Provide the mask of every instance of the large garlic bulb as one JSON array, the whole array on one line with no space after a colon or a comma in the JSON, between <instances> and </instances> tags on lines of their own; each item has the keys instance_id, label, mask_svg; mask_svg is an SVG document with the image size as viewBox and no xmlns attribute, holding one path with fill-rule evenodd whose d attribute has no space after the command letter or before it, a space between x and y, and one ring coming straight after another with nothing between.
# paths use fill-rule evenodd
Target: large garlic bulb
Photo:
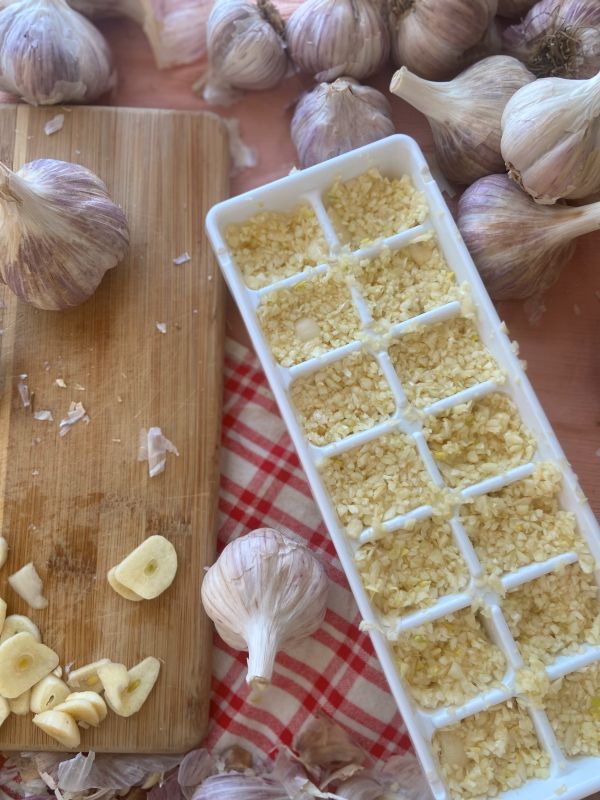
<instances>
[{"instance_id":1,"label":"large garlic bulb","mask_svg":"<svg viewBox=\"0 0 600 800\"><path fill-rule=\"evenodd\" d=\"M534 76L516 59L506 56L493 56L478 62L449 82L432 82L418 77L404 67L394 74L389 90L402 98L427 116L433 135L439 165L446 177L458 183L469 184L483 176L502 171L505 164L500 150L501 120L505 105L518 89L534 80Z\"/></svg>"},{"instance_id":2,"label":"large garlic bulb","mask_svg":"<svg viewBox=\"0 0 600 800\"><path fill-rule=\"evenodd\" d=\"M339 76L348 76L361 80L381 69L388 59L390 44L382 0L306 0L292 15L286 24L286 36L292 60L302 71L314 76L317 81L332 81Z\"/></svg>"},{"instance_id":3,"label":"large garlic bulb","mask_svg":"<svg viewBox=\"0 0 600 800\"><path fill-rule=\"evenodd\" d=\"M589 80L572 80L560 78L540 79L521 89L509 100L502 117L502 134L501 149L510 176L538 202L550 204L562 198L573 200L585 198L600 191L600 73Z\"/></svg>"},{"instance_id":4,"label":"large garlic bulb","mask_svg":"<svg viewBox=\"0 0 600 800\"><path fill-rule=\"evenodd\" d=\"M114 85L114 74L109 47L101 33L84 17L69 6L65 0L15 0L0 10L0 89L15 94L34 105L93 101Z\"/></svg>"},{"instance_id":5,"label":"large garlic bulb","mask_svg":"<svg viewBox=\"0 0 600 800\"><path fill-rule=\"evenodd\" d=\"M248 671L246 680L256 691L270 683L277 651L292 645L316 631L323 621L326 609L328 582L322 565L306 547L273 529L261 528L237 539L227 545L215 563L206 572L202 585L202 602L207 613L214 622L220 636L234 649L248 651Z\"/></svg>"},{"instance_id":6,"label":"large garlic bulb","mask_svg":"<svg viewBox=\"0 0 600 800\"><path fill-rule=\"evenodd\" d=\"M508 28L504 33L504 50L522 61L537 77L590 78L600 71L600 0L540 0L531 9L521 23Z\"/></svg>"},{"instance_id":7,"label":"large garlic bulb","mask_svg":"<svg viewBox=\"0 0 600 800\"><path fill-rule=\"evenodd\" d=\"M0 162L0 278L20 299L40 309L60 310L81 304L93 294L105 273L122 259L127 249L129 237L126 218L122 209L111 201L104 183L91 171L79 165L50 159L41 159L26 164L15 173Z\"/></svg>"},{"instance_id":8,"label":"large garlic bulb","mask_svg":"<svg viewBox=\"0 0 600 800\"><path fill-rule=\"evenodd\" d=\"M379 91L367 86L363 86L350 77L343 77L330 84L322 83L306 94L299 101L291 123L291 135L302 167L310 166L349 151L355 148L391 135L395 130L388 101Z\"/></svg>"},{"instance_id":9,"label":"large garlic bulb","mask_svg":"<svg viewBox=\"0 0 600 800\"><path fill-rule=\"evenodd\" d=\"M422 77L434 80L444 80L454 76L469 63L468 51L476 47L486 36L497 9L497 0L389 0L392 50L392 55L397 66L406 66L413 72ZM472 60L476 60L479 51L475 48Z\"/></svg>"},{"instance_id":10,"label":"large garlic bulb","mask_svg":"<svg viewBox=\"0 0 600 800\"><path fill-rule=\"evenodd\" d=\"M468 188L460 199L458 213L458 226L482 278L492 298L496 300L527 298L540 295L552 285L573 255L575 238L600 228L600 202L581 207L555 206L544 206L536 203L505 175L493 175L481 179Z\"/></svg>"}]
</instances>

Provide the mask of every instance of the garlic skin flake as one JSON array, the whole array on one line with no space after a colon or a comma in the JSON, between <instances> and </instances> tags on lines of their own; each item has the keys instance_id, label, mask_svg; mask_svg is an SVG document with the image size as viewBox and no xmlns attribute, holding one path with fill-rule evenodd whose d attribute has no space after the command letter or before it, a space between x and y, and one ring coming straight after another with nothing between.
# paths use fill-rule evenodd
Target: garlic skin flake
<instances>
[{"instance_id":1,"label":"garlic skin flake","mask_svg":"<svg viewBox=\"0 0 600 800\"><path fill-rule=\"evenodd\" d=\"M600 73L589 80L573 80L558 78L540 79L518 91L507 104L502 117L502 154L511 178L539 203L552 204L559 199L580 200L600 191Z\"/></svg>"},{"instance_id":2,"label":"garlic skin flake","mask_svg":"<svg viewBox=\"0 0 600 800\"><path fill-rule=\"evenodd\" d=\"M291 135L302 167L307 167L393 134L395 130L388 101L379 91L367 86L363 86L351 77L343 77L330 84L323 82L301 98L296 108L291 125Z\"/></svg>"},{"instance_id":3,"label":"garlic skin flake","mask_svg":"<svg viewBox=\"0 0 600 800\"><path fill-rule=\"evenodd\" d=\"M164 471L166 466L166 457L168 451L179 457L179 452L173 443L163 435L160 427L152 427L148 429L142 428L139 433L138 455L137 461L148 461L148 465L149 477L155 477Z\"/></svg>"},{"instance_id":4,"label":"garlic skin flake","mask_svg":"<svg viewBox=\"0 0 600 800\"><path fill-rule=\"evenodd\" d=\"M554 283L574 253L574 238L600 228L600 203L577 207L540 205L523 192L506 174L483 177L465 191L459 203L457 224L489 293L494 300L537 298Z\"/></svg>"},{"instance_id":5,"label":"garlic skin flake","mask_svg":"<svg viewBox=\"0 0 600 800\"><path fill-rule=\"evenodd\" d=\"M110 50L102 34L84 17L69 6L65 0L15 0L0 10L0 88L22 98L32 105L93 101L114 86L115 78Z\"/></svg>"},{"instance_id":6,"label":"garlic skin flake","mask_svg":"<svg viewBox=\"0 0 600 800\"><path fill-rule=\"evenodd\" d=\"M507 103L517 90L534 80L534 76L517 60L508 56L491 56L470 67L451 81L443 82L428 81L413 74L404 66L392 78L390 91L405 100L427 116L433 135L439 166L448 179L461 184L469 184L480 178L503 170L504 162L500 147L502 114Z\"/></svg>"},{"instance_id":7,"label":"garlic skin flake","mask_svg":"<svg viewBox=\"0 0 600 800\"><path fill-rule=\"evenodd\" d=\"M92 295L107 270L113 268L124 256L128 246L129 235L125 213L109 197L105 184L91 171L79 165L51 159L40 159L26 164L16 173L0 162L0 279L23 301L43 310L61 310L79 305Z\"/></svg>"},{"instance_id":8,"label":"garlic skin flake","mask_svg":"<svg viewBox=\"0 0 600 800\"><path fill-rule=\"evenodd\" d=\"M291 58L301 71L314 76L317 81L332 81L341 76L349 76L360 80L372 75L384 66L389 57L390 41L382 0L305 0L291 16L286 25L285 31Z\"/></svg>"},{"instance_id":9,"label":"garlic skin flake","mask_svg":"<svg viewBox=\"0 0 600 800\"><path fill-rule=\"evenodd\" d=\"M257 692L270 683L277 651L294 645L317 630L324 620L327 602L328 582L323 566L305 546L273 529L262 528L240 537L227 545L215 563L206 572L202 585L202 601L207 614L214 622L219 635L234 649L248 651L248 670L246 681Z\"/></svg>"}]
</instances>

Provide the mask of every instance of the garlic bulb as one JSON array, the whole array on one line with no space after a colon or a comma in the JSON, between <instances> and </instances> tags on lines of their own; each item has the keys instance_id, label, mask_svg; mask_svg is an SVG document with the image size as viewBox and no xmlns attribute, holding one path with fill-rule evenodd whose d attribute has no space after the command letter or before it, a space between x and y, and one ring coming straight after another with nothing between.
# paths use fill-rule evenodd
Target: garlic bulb
<instances>
[{"instance_id":1,"label":"garlic bulb","mask_svg":"<svg viewBox=\"0 0 600 800\"><path fill-rule=\"evenodd\" d=\"M380 70L387 61L390 49L389 34L385 18L382 0L306 0L292 15L286 25L286 36L292 61L304 72L314 76L317 81L331 81L340 76L350 76L360 80Z\"/></svg>"},{"instance_id":2,"label":"garlic bulb","mask_svg":"<svg viewBox=\"0 0 600 800\"><path fill-rule=\"evenodd\" d=\"M540 79L518 91L509 101L503 113L501 149L510 176L538 202L550 204L561 198L574 200L588 197L600 190L600 73L589 80L572 80L560 78Z\"/></svg>"},{"instance_id":3,"label":"garlic bulb","mask_svg":"<svg viewBox=\"0 0 600 800\"><path fill-rule=\"evenodd\" d=\"M122 210L111 201L104 183L91 171L79 165L50 159L41 159L26 164L16 173L0 162L0 279L22 300L40 309L59 310L75 306L85 301L96 289L106 271L116 265L126 252L129 238L126 218Z\"/></svg>"},{"instance_id":4,"label":"garlic bulb","mask_svg":"<svg viewBox=\"0 0 600 800\"><path fill-rule=\"evenodd\" d=\"M213 103L228 103L235 96L231 89L259 90L271 88L278 84L287 71L288 63L283 36L283 22L276 9L269 0L259 0L255 3L244 0L217 0L208 19L207 32L209 71L199 85L204 85L204 100Z\"/></svg>"},{"instance_id":5,"label":"garlic bulb","mask_svg":"<svg viewBox=\"0 0 600 800\"><path fill-rule=\"evenodd\" d=\"M392 55L397 66L406 66L413 72L422 77L434 80L442 80L452 77L469 63L466 53L484 38L496 12L497 0L389 0L392 49Z\"/></svg>"},{"instance_id":6,"label":"garlic bulb","mask_svg":"<svg viewBox=\"0 0 600 800\"><path fill-rule=\"evenodd\" d=\"M600 71L600 2L596 0L540 0L529 12L520 24L507 28L504 34L504 50L520 60L538 77L590 78Z\"/></svg>"},{"instance_id":7,"label":"garlic bulb","mask_svg":"<svg viewBox=\"0 0 600 800\"><path fill-rule=\"evenodd\" d=\"M447 178L460 184L469 184L481 177L503 170L504 162L500 151L501 119L505 105L517 90L535 78L517 59L506 56L492 56L477 63L450 81L436 83L418 77L404 67L394 74L389 90L408 102L427 116L433 135L439 165Z\"/></svg>"},{"instance_id":8,"label":"garlic bulb","mask_svg":"<svg viewBox=\"0 0 600 800\"><path fill-rule=\"evenodd\" d=\"M109 47L101 33L84 17L69 7L66 0L16 0L0 10L0 89L17 95L33 105L93 101L114 86L114 75Z\"/></svg>"},{"instance_id":9,"label":"garlic bulb","mask_svg":"<svg viewBox=\"0 0 600 800\"><path fill-rule=\"evenodd\" d=\"M237 539L227 545L214 565L206 572L202 586L202 601L207 614L214 622L218 632L228 645L238 650L248 650L248 671L246 680L254 689L259 690L270 682L277 650L293 645L318 629L325 617L328 583L323 567L307 548L273 529L261 528Z\"/></svg>"},{"instance_id":10,"label":"garlic bulb","mask_svg":"<svg viewBox=\"0 0 600 800\"><path fill-rule=\"evenodd\" d=\"M381 93L370 87L361 85L352 78L343 77L332 83L322 83L302 97L297 106L291 124L291 135L302 167L310 166L392 134L395 130L388 101Z\"/></svg>"},{"instance_id":11,"label":"garlic bulb","mask_svg":"<svg viewBox=\"0 0 600 800\"><path fill-rule=\"evenodd\" d=\"M481 179L468 188L461 197L458 210L458 227L492 298L496 300L521 299L540 295L554 283L574 252L574 238L600 228L600 202L581 207L555 206L543 206L536 203L505 175L493 175Z\"/></svg>"},{"instance_id":12,"label":"garlic bulb","mask_svg":"<svg viewBox=\"0 0 600 800\"><path fill-rule=\"evenodd\" d=\"M516 18L522 18L539 0L498 0L498 9L497 13L501 16L511 19Z\"/></svg>"}]
</instances>

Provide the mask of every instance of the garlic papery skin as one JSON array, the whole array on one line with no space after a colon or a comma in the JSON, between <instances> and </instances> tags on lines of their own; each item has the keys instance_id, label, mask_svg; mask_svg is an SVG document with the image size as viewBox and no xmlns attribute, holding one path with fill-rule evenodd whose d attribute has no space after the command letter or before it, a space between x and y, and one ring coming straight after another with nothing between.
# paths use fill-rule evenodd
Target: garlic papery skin
<instances>
[{"instance_id":1,"label":"garlic papery skin","mask_svg":"<svg viewBox=\"0 0 600 800\"><path fill-rule=\"evenodd\" d=\"M69 6L65 0L16 0L0 10L0 89L17 95L33 105L91 102L114 86L115 78L109 46L101 33L84 17Z\"/></svg>"},{"instance_id":2,"label":"garlic papery skin","mask_svg":"<svg viewBox=\"0 0 600 800\"><path fill-rule=\"evenodd\" d=\"M522 17L535 5L538 0L498 0L498 15L510 19L518 19Z\"/></svg>"},{"instance_id":3,"label":"garlic papery skin","mask_svg":"<svg viewBox=\"0 0 600 800\"><path fill-rule=\"evenodd\" d=\"M432 132L439 166L449 180L462 184L469 184L483 176L503 171L504 163L500 147L502 114L507 103L517 90L534 80L534 76L516 59L506 56L492 56L479 62L449 82L432 82L416 76L405 67L397 71L391 80L390 91L405 100L427 116Z\"/></svg>"},{"instance_id":4,"label":"garlic papery skin","mask_svg":"<svg viewBox=\"0 0 600 800\"><path fill-rule=\"evenodd\" d=\"M503 113L501 149L510 177L539 203L551 204L562 198L573 200L586 198L600 190L600 72L595 77L587 80L573 80L558 78L540 79L521 89L509 100Z\"/></svg>"},{"instance_id":5,"label":"garlic papery skin","mask_svg":"<svg viewBox=\"0 0 600 800\"><path fill-rule=\"evenodd\" d=\"M208 19L207 35L209 70L200 83L204 88L204 99L209 103L226 104L235 98L235 89L250 90L262 90L272 88L282 80L288 68L288 62L283 35L283 22L276 9L268 0L260 0L256 3L245 0L217 0Z\"/></svg>"},{"instance_id":6,"label":"garlic papery skin","mask_svg":"<svg viewBox=\"0 0 600 800\"><path fill-rule=\"evenodd\" d=\"M351 77L337 78L333 83L321 83L301 98L296 108L291 125L291 136L298 154L300 165L305 168L361 146L389 136L396 131L391 116L391 107L382 93L368 86L363 86Z\"/></svg>"},{"instance_id":7,"label":"garlic papery skin","mask_svg":"<svg viewBox=\"0 0 600 800\"><path fill-rule=\"evenodd\" d=\"M490 295L494 300L523 299L541 295L554 283L573 254L575 238L600 228L600 203L577 207L539 205L504 174L484 177L468 188L460 198L457 221L459 229Z\"/></svg>"},{"instance_id":8,"label":"garlic papery skin","mask_svg":"<svg viewBox=\"0 0 600 800\"><path fill-rule=\"evenodd\" d=\"M300 641L318 629L323 621L326 611L328 583L323 567L305 546L273 529L263 527L237 539L227 545L215 563L206 572L202 585L202 601L207 614L214 621L217 631L227 644L235 649L248 651L248 671L246 680L254 690L259 690L270 682L276 653Z\"/></svg>"},{"instance_id":9,"label":"garlic papery skin","mask_svg":"<svg viewBox=\"0 0 600 800\"><path fill-rule=\"evenodd\" d=\"M121 208L111 201L104 183L91 171L79 165L50 159L40 159L26 164L15 173L0 162L0 279L23 301L40 309L61 310L81 304L92 295L107 270L115 266L123 257L127 249L129 236L126 218Z\"/></svg>"},{"instance_id":10,"label":"garlic papery skin","mask_svg":"<svg viewBox=\"0 0 600 800\"><path fill-rule=\"evenodd\" d=\"M531 9L521 23L507 28L503 37L505 51L519 59L538 77L590 78L600 72L600 2L596 0L540 0Z\"/></svg>"},{"instance_id":11,"label":"garlic papery skin","mask_svg":"<svg viewBox=\"0 0 600 800\"><path fill-rule=\"evenodd\" d=\"M361 80L380 70L389 59L390 41L382 0L306 0L291 16L286 25L286 36L292 61L301 71L314 76L317 81L332 81L341 76L349 76Z\"/></svg>"},{"instance_id":12,"label":"garlic papery skin","mask_svg":"<svg viewBox=\"0 0 600 800\"><path fill-rule=\"evenodd\" d=\"M290 800L290 795L281 783L262 776L235 772L229 772L207 777L192 795L192 800ZM303 794L298 796L298 800L303 800L307 796Z\"/></svg>"},{"instance_id":13,"label":"garlic papery skin","mask_svg":"<svg viewBox=\"0 0 600 800\"><path fill-rule=\"evenodd\" d=\"M433 80L445 80L454 76L469 63L467 52L476 46L485 36L496 12L497 0L389 0L392 53L394 62L398 67L405 66L419 76Z\"/></svg>"}]
</instances>

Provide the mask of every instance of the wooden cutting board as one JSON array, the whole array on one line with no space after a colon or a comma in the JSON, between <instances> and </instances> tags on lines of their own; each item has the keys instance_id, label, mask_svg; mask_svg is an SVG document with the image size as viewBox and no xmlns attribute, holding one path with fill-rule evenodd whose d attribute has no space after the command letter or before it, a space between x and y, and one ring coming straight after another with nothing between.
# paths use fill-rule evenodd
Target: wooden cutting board
<instances>
[{"instance_id":1,"label":"wooden cutting board","mask_svg":"<svg viewBox=\"0 0 600 800\"><path fill-rule=\"evenodd\" d=\"M4 290L0 344L0 530L10 544L9 560L0 573L0 596L7 600L9 613L29 614L41 630L44 641L59 653L61 664L79 666L103 657L131 666L150 654L163 662L157 686L140 712L127 720L110 714L98 729L82 731L81 750L136 753L182 752L200 742L206 730L211 674L211 627L200 606L199 587L204 568L214 559L220 415L222 390L223 286L202 227L208 207L227 195L229 166L226 133L217 116L202 113L93 107L37 109L26 106L0 107L0 159L17 168L34 158L49 157L78 162L98 173L128 216L132 243L127 259L106 275L94 296L81 307L67 312L41 312L18 302ZM180 566L174 584L158 599L136 603L121 599L107 584L106 572L149 535L159 533L172 540ZM179 458L169 454L165 473L149 479L147 465L137 461L139 430L157 425L179 450ZM61 749L26 717L11 716L0 730L0 750ZM7 584L7 576L32 560L42 577L49 607L32 612ZM57 428L73 400L83 402L90 424L78 423L61 439ZM38 422L23 407L16 387L23 373L36 410L50 409L55 421ZM48 137L43 131L45 121L64 112L64 129ZM177 267L172 260L187 250L192 260ZM166 323L164 335L157 330L156 322ZM62 377L68 388L55 384Z\"/></svg>"}]
</instances>

